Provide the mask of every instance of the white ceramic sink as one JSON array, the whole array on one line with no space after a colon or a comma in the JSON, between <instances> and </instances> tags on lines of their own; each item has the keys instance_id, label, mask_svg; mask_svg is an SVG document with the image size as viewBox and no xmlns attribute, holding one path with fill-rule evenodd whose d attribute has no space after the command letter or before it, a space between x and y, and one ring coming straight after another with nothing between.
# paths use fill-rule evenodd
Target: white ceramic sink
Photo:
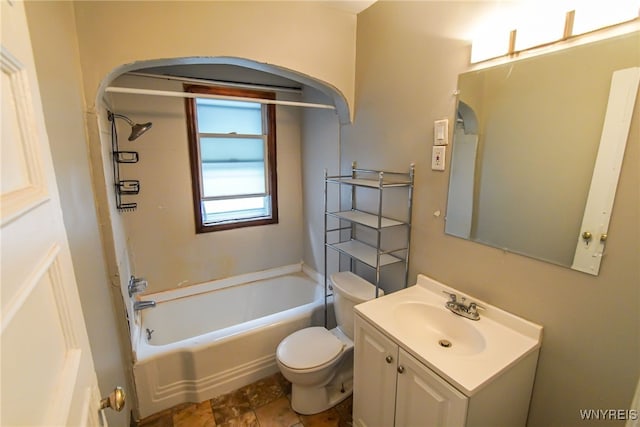
<instances>
[{"instance_id":1,"label":"white ceramic sink","mask_svg":"<svg viewBox=\"0 0 640 427\"><path fill-rule=\"evenodd\" d=\"M466 394L470 396L529 354L539 348L542 336L542 327L447 286L423 275L419 275L417 285L356 306L355 313L368 320L421 361ZM480 311L480 320L475 321L454 314L445 307L448 298L445 292L453 293L466 298L466 302L476 302L484 308Z\"/></svg>"}]
</instances>

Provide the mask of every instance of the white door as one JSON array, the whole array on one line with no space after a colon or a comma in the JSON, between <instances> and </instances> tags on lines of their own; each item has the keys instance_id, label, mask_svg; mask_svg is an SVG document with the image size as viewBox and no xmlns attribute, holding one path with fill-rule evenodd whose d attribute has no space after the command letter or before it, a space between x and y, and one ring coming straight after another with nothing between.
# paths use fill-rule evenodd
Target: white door
<instances>
[{"instance_id":1,"label":"white door","mask_svg":"<svg viewBox=\"0 0 640 427\"><path fill-rule=\"evenodd\" d=\"M99 412L100 397L66 237L44 121L24 7L21 1L1 0L1 55L2 75L1 88L2 106L0 168L0 298L1 310L0 425L55 426L95 426L104 425Z\"/></svg>"},{"instance_id":2,"label":"white door","mask_svg":"<svg viewBox=\"0 0 640 427\"><path fill-rule=\"evenodd\" d=\"M401 348L399 351L396 411L395 425L399 427L410 426L437 427L461 427L465 426L468 398L461 393L416 359Z\"/></svg>"}]
</instances>

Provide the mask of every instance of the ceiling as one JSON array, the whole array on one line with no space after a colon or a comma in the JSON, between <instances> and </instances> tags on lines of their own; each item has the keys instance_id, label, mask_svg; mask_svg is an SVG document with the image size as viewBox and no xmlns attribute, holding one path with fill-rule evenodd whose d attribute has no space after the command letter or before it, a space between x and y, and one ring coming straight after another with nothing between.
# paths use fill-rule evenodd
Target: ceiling
<instances>
[{"instance_id":1,"label":"ceiling","mask_svg":"<svg viewBox=\"0 0 640 427\"><path fill-rule=\"evenodd\" d=\"M357 14L366 9L377 1L375 0L337 0L333 1L329 0L332 6L351 13Z\"/></svg>"}]
</instances>

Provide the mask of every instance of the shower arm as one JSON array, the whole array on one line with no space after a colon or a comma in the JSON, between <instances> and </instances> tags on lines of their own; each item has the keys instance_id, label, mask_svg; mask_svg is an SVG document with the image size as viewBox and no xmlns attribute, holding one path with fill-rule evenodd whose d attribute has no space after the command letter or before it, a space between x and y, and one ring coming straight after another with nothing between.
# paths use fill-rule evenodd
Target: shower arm
<instances>
[{"instance_id":1,"label":"shower arm","mask_svg":"<svg viewBox=\"0 0 640 427\"><path fill-rule=\"evenodd\" d=\"M135 124L132 120L125 116L121 114L114 113L109 111L108 113L108 117L110 121L112 121L116 119L114 118L119 118L125 120L130 126L134 126Z\"/></svg>"}]
</instances>

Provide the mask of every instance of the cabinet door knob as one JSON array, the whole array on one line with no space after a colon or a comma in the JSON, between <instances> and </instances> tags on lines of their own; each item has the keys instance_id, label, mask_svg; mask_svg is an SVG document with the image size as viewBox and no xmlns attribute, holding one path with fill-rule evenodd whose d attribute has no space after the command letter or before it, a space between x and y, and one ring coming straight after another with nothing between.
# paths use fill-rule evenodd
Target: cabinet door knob
<instances>
[{"instance_id":1,"label":"cabinet door knob","mask_svg":"<svg viewBox=\"0 0 640 427\"><path fill-rule=\"evenodd\" d=\"M398 373L402 374L403 372L404 374L405 368L401 365L399 365L397 369Z\"/></svg>"},{"instance_id":2,"label":"cabinet door knob","mask_svg":"<svg viewBox=\"0 0 640 427\"><path fill-rule=\"evenodd\" d=\"M393 362L393 357L391 355L387 355L385 359L386 362L390 364L391 363Z\"/></svg>"}]
</instances>

